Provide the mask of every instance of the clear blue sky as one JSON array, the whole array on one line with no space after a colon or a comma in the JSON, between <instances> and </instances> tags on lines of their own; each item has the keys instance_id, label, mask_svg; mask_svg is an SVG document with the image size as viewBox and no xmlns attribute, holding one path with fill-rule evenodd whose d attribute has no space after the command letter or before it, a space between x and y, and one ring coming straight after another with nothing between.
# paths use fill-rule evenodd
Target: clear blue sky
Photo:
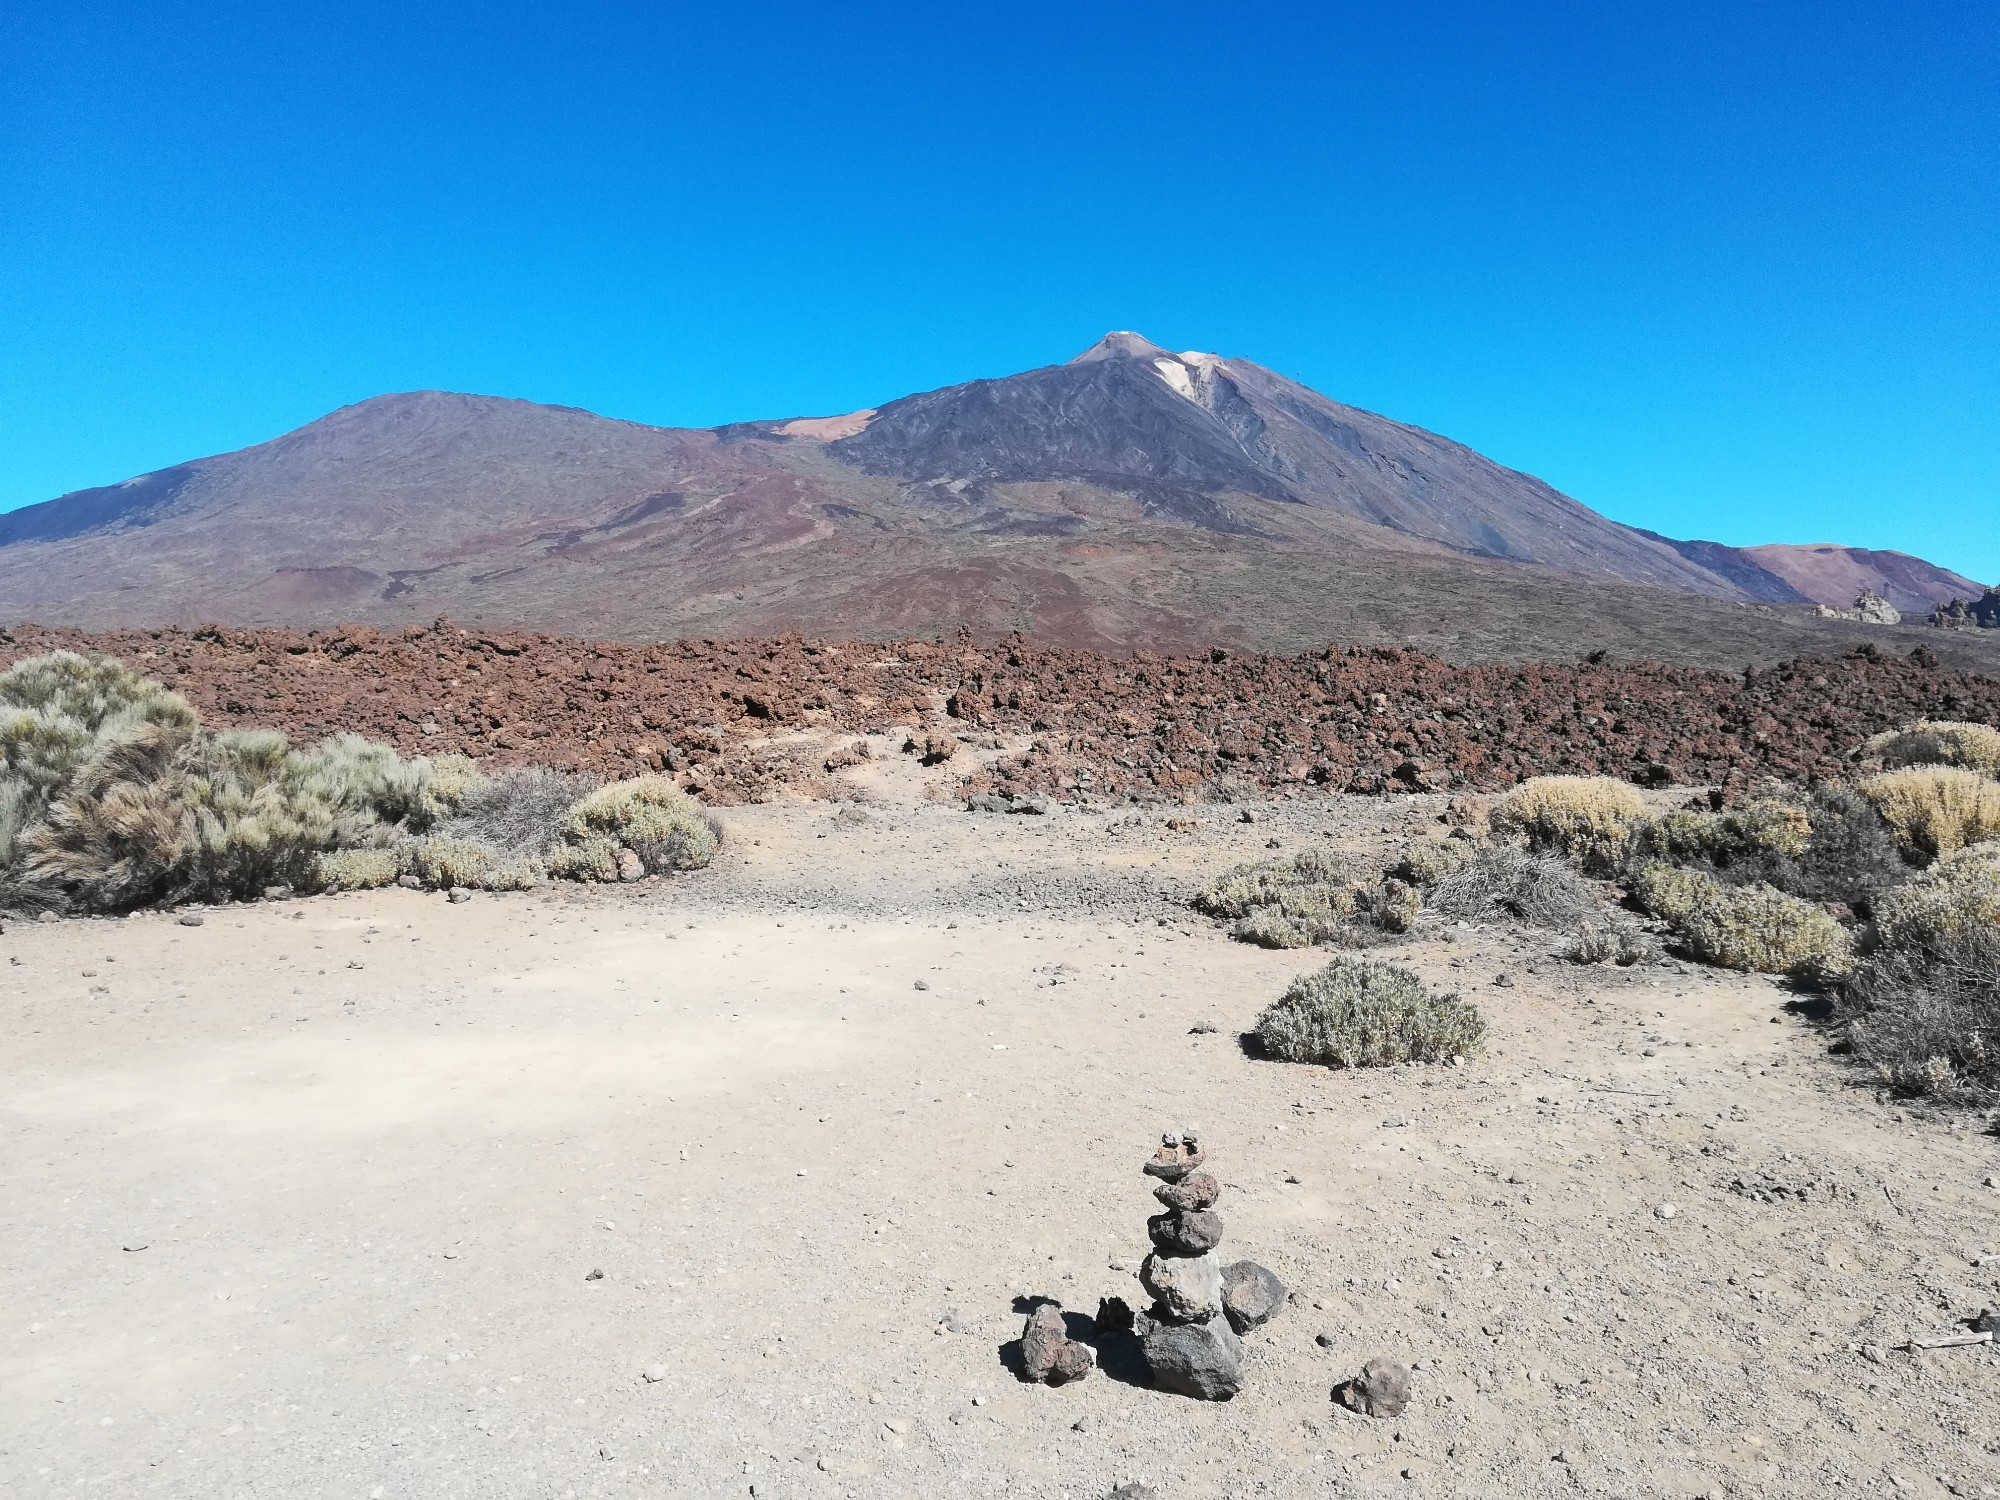
<instances>
[{"instance_id":1,"label":"clear blue sky","mask_svg":"<svg viewBox=\"0 0 2000 1500\"><path fill-rule=\"evenodd\" d=\"M1909 550L1996 582L2000 567L2000 7L1979 3L1315 4L673 4L13 0L0 27L0 509L259 440L369 394L430 386L520 396L666 425L852 409L915 390L1061 360L1112 327L1261 361L1345 400L1458 437L1626 522L1733 542L1834 540Z\"/></svg>"}]
</instances>

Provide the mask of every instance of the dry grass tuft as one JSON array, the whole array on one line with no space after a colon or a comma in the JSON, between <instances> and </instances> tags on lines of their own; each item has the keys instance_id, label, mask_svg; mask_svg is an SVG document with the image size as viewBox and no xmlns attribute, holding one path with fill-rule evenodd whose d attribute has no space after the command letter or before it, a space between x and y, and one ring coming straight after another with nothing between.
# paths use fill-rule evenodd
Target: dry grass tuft
<instances>
[{"instance_id":1,"label":"dry grass tuft","mask_svg":"<svg viewBox=\"0 0 2000 1500\"><path fill-rule=\"evenodd\" d=\"M1885 772L1864 780L1859 787L1897 837L1906 855L1915 858L1934 858L1960 848L2000 836L2000 784L1976 772L1956 767L1931 765Z\"/></svg>"},{"instance_id":2,"label":"dry grass tuft","mask_svg":"<svg viewBox=\"0 0 2000 1500\"><path fill-rule=\"evenodd\" d=\"M1868 741L1866 749L1888 768L1918 765L1947 765L2000 775L2000 729L1986 724L1955 721L1918 721L1901 729L1878 735Z\"/></svg>"},{"instance_id":3,"label":"dry grass tuft","mask_svg":"<svg viewBox=\"0 0 2000 1500\"><path fill-rule=\"evenodd\" d=\"M1537 853L1557 853L1576 862L1588 873L1606 874L1618 867L1632 831L1645 817L1645 805L1635 790L1625 782L1605 777L1548 776L1529 779L1500 799L1491 810L1488 823L1495 836L1519 838Z\"/></svg>"},{"instance_id":4,"label":"dry grass tuft","mask_svg":"<svg viewBox=\"0 0 2000 1500\"><path fill-rule=\"evenodd\" d=\"M1514 845L1499 845L1488 848L1437 883L1429 893L1427 905L1441 916L1465 921L1488 922L1511 920L1552 931L1575 931L1602 917L1603 905L1592 886L1564 861L1532 854Z\"/></svg>"}]
</instances>

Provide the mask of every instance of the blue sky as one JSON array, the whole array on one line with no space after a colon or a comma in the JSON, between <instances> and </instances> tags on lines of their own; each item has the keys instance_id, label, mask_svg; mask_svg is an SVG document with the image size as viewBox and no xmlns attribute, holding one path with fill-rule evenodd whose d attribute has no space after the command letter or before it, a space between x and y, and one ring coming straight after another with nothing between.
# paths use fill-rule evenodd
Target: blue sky
<instances>
[{"instance_id":1,"label":"blue sky","mask_svg":"<svg viewBox=\"0 0 2000 1500\"><path fill-rule=\"evenodd\" d=\"M430 387L516 395L667 425L848 410L912 391L1061 360L1112 327L1264 362L1343 400L1448 433L1629 523L1732 542L1834 540L1910 551L2000 581L2000 11L1989 3L1543 4L760 4L92 3L23 3L0 15L0 509L263 439L372 393Z\"/></svg>"}]
</instances>

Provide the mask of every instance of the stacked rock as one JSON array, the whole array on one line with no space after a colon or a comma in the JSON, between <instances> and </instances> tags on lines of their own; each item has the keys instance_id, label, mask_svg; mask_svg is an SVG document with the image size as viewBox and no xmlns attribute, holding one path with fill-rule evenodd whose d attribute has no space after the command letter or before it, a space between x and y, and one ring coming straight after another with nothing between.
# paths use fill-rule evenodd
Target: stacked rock
<instances>
[{"instance_id":1,"label":"stacked rock","mask_svg":"<svg viewBox=\"0 0 2000 1500\"><path fill-rule=\"evenodd\" d=\"M1286 1290L1273 1273L1249 1260L1223 1266L1215 1253L1223 1237L1222 1219L1212 1210L1221 1192L1215 1177L1202 1169L1206 1159L1194 1126L1164 1133L1160 1148L1142 1169L1161 1183L1154 1192L1165 1211L1148 1219L1148 1229L1154 1248L1141 1267L1140 1282L1155 1300L1148 1314L1135 1321L1146 1361L1158 1386L1199 1399L1229 1399L1243 1387L1240 1334L1269 1321L1283 1304Z\"/></svg>"}]
</instances>

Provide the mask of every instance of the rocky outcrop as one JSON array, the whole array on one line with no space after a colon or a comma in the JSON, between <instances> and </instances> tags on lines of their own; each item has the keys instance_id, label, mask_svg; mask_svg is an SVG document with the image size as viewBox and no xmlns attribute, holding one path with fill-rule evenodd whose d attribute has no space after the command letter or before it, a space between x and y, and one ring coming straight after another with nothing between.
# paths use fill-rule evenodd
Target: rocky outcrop
<instances>
[{"instance_id":1,"label":"rocky outcrop","mask_svg":"<svg viewBox=\"0 0 2000 1500\"><path fill-rule=\"evenodd\" d=\"M1838 609L1823 605L1816 606L1815 613L1822 618L1850 620L1859 623L1893 626L1901 623L1904 615L1890 601L1870 589L1864 589L1857 597L1851 609Z\"/></svg>"},{"instance_id":2,"label":"rocky outcrop","mask_svg":"<svg viewBox=\"0 0 2000 1500\"><path fill-rule=\"evenodd\" d=\"M1954 598L1930 614L1928 623L1934 627L1948 629L2000 629L2000 587L1988 588L1982 597L1976 600Z\"/></svg>"}]
</instances>

